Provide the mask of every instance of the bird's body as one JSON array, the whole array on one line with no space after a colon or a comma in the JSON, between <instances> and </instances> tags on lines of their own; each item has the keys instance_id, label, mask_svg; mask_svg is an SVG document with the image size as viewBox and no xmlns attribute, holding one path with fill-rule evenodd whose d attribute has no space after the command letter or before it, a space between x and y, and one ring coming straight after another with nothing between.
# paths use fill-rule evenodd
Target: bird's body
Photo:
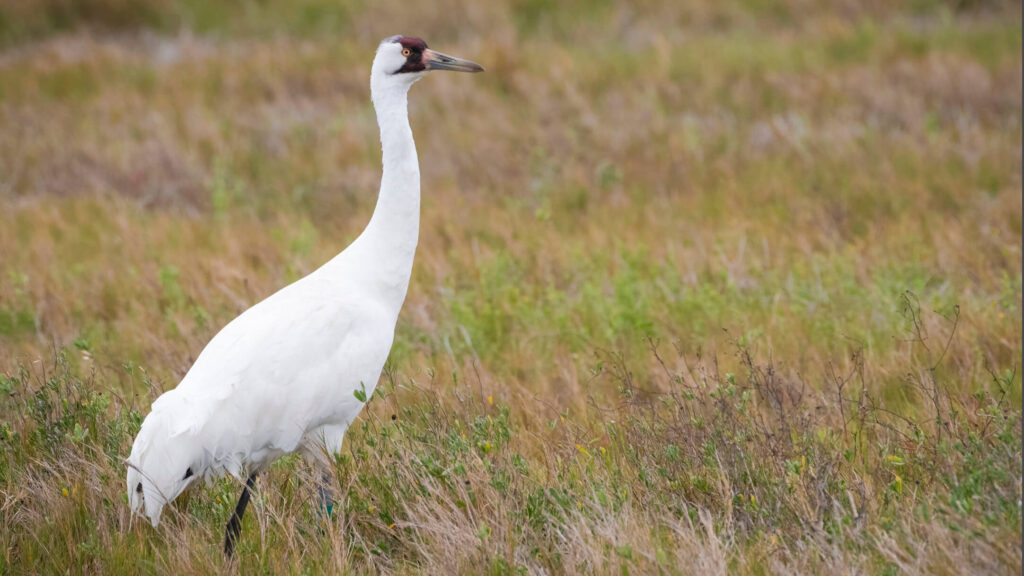
<instances>
[{"instance_id":1,"label":"bird's body","mask_svg":"<svg viewBox=\"0 0 1024 576\"><path fill-rule=\"evenodd\" d=\"M363 386L371 394L391 346L398 310L361 292L355 283L335 276L330 264L252 307L223 328L205 348L178 387L166 393L155 402L135 445L141 467L149 461L149 438L174 438L182 449L179 459L163 453L146 469L164 468L163 476L180 481L188 468L211 476L225 472L243 479L248 470L259 469L280 456L304 447L313 456L322 447L337 453L345 430L363 406L352 392ZM147 506L162 499L146 495ZM159 512L146 508L150 518Z\"/></svg>"},{"instance_id":2,"label":"bird's body","mask_svg":"<svg viewBox=\"0 0 1024 576\"><path fill-rule=\"evenodd\" d=\"M477 71L479 66L430 51L420 40L392 37L380 44L371 75L371 90L381 132L383 171L380 195L371 221L354 243L322 267L253 306L225 326L207 345L176 389L164 393L154 403L137 436L128 463L127 485L132 507L145 513L156 527L163 507L197 478L229 474L241 480L284 455L298 450L315 459L340 451L343 435L364 405L354 392L365 389L366 398L372 393L392 345L397 318L408 287L418 236L420 193L418 159L407 115L407 93L410 86L432 68ZM417 56L423 63L418 69L406 70Z\"/></svg>"}]
</instances>

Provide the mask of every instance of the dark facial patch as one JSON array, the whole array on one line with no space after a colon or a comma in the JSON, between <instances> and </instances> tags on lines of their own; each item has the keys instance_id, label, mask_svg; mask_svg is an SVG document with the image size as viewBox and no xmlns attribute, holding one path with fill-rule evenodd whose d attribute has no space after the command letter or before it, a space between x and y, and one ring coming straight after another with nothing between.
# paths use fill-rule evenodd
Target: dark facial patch
<instances>
[{"instance_id":1,"label":"dark facial patch","mask_svg":"<svg viewBox=\"0 0 1024 576\"><path fill-rule=\"evenodd\" d=\"M396 40L403 47L403 55L406 55L406 63L396 73L424 72L427 68L423 58L423 53L427 48L427 44L422 40L418 38L408 37L401 37Z\"/></svg>"},{"instance_id":2,"label":"dark facial patch","mask_svg":"<svg viewBox=\"0 0 1024 576\"><path fill-rule=\"evenodd\" d=\"M136 487L136 493L137 493L141 494L143 491L143 486L141 482L139 482Z\"/></svg>"},{"instance_id":3,"label":"dark facial patch","mask_svg":"<svg viewBox=\"0 0 1024 576\"><path fill-rule=\"evenodd\" d=\"M183 480L190 478L194 474L190 466L186 471L184 475Z\"/></svg>"}]
</instances>

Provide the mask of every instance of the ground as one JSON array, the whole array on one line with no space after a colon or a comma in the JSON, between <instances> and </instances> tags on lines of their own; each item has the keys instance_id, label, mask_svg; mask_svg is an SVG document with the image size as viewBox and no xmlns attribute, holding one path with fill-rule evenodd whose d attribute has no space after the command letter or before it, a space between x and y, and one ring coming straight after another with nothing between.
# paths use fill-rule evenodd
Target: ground
<instances>
[{"instance_id":1,"label":"ground","mask_svg":"<svg viewBox=\"0 0 1024 576\"><path fill-rule=\"evenodd\" d=\"M0 526L0 573L726 573L1007 574L1021 571L1022 88L1019 2L740 0L701 2L509 0L505 2L97 0L0 0ZM232 565L221 554L223 528L241 486L229 480L198 487L168 508L158 530L128 513L123 460L152 399L178 382L213 333L247 307L319 266L353 240L370 217L379 181L379 143L367 82L376 42L397 33L421 36L434 48L484 64L484 75L434 74L413 87L410 110L423 172L422 227L414 274L387 369L334 466L339 503L328 522L317 516L311 468L289 457L263 476Z\"/></svg>"}]
</instances>

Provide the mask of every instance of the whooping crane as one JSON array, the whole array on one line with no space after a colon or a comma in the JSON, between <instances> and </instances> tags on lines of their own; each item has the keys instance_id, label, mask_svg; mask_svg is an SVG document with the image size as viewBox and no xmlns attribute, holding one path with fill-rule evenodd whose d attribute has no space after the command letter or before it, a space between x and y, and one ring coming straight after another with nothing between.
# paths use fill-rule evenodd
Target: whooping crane
<instances>
[{"instance_id":1,"label":"whooping crane","mask_svg":"<svg viewBox=\"0 0 1024 576\"><path fill-rule=\"evenodd\" d=\"M420 204L420 175L416 148L408 119L407 96L410 87L432 70L482 72L478 64L433 51L419 38L396 36L381 41L371 68L371 95L380 129L384 172L373 216L363 232L349 247L317 270L253 306L229 323L210 341L177 387L159 396L144 421L127 460L127 490L133 513L142 510L156 528L163 508L198 478L215 478L227 473L246 484L226 530L225 553L231 554L257 474L277 458L298 450L318 465L324 482L330 478L327 456L339 453L346 430L364 406L353 392L364 387L367 397L372 394L392 345L397 318L406 295L418 239ZM320 488L321 505L330 508L330 492L325 483Z\"/></svg>"}]
</instances>

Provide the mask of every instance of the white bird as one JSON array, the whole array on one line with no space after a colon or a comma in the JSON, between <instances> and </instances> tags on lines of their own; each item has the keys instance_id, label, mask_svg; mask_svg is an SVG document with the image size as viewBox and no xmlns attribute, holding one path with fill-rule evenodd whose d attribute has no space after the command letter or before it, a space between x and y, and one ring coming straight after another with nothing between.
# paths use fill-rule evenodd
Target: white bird
<instances>
[{"instance_id":1,"label":"white bird","mask_svg":"<svg viewBox=\"0 0 1024 576\"><path fill-rule=\"evenodd\" d=\"M396 36L381 41L371 67L371 95L380 129L383 170L378 201L367 228L347 249L307 276L253 306L229 323L210 341L177 387L159 396L144 421L127 460L127 490L133 513L142 511L156 528L163 508L198 478L214 478L227 474L247 482L227 529L224 549L229 556L257 474L278 457L298 451L318 465L325 480L330 478L327 456L339 453L345 432L364 406L354 391L364 390L367 399L373 392L392 345L397 318L406 295L418 239L420 207L420 177L417 153L408 118L406 97L411 86L432 70L482 72L480 65L433 51L419 38ZM319 492L324 505L330 507L330 491L322 485Z\"/></svg>"}]
</instances>

